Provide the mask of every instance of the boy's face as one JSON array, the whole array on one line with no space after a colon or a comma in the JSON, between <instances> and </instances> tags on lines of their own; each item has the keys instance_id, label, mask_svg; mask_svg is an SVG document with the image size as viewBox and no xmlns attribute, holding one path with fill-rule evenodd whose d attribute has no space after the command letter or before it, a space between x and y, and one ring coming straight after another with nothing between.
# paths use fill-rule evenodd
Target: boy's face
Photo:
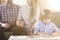
<instances>
[{"instance_id":1,"label":"boy's face","mask_svg":"<svg viewBox=\"0 0 60 40\"><path fill-rule=\"evenodd\" d=\"M47 24L51 22L51 19L43 19L43 21L46 25Z\"/></svg>"}]
</instances>

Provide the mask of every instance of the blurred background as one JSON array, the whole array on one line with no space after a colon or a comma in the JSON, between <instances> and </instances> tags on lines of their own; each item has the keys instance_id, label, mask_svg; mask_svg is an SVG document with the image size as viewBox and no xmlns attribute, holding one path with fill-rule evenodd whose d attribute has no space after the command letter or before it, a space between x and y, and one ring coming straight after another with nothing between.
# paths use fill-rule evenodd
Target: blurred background
<instances>
[{"instance_id":1,"label":"blurred background","mask_svg":"<svg viewBox=\"0 0 60 40\"><path fill-rule=\"evenodd\" d=\"M38 6L40 7L40 11L42 11L43 9L49 9L53 15L52 20L57 25L57 27L60 27L60 0L38 0ZM27 0L12 0L14 4L20 5L19 6L24 6L27 3ZM0 0L0 6L2 3L6 3L7 0ZM9 33L6 34L8 38L8 35L11 35ZM38 14L38 17L40 14ZM8 35L7 34L8 34Z\"/></svg>"},{"instance_id":2,"label":"blurred background","mask_svg":"<svg viewBox=\"0 0 60 40\"><path fill-rule=\"evenodd\" d=\"M59 12L60 8L60 4L59 6L60 2L60 0L39 0L40 2L40 8L43 9L47 8L51 10L57 11L58 10ZM26 4L26 0L13 0L13 3L19 5L25 5ZM8 0L0 0L0 4L3 3L4 3Z\"/></svg>"},{"instance_id":3,"label":"blurred background","mask_svg":"<svg viewBox=\"0 0 60 40\"><path fill-rule=\"evenodd\" d=\"M39 0L40 10L47 9L51 10L53 15L53 21L59 28L60 26L60 7L59 3L60 5L60 0ZM13 0L14 3L20 5L25 5L26 4L26 0Z\"/></svg>"},{"instance_id":4,"label":"blurred background","mask_svg":"<svg viewBox=\"0 0 60 40\"><path fill-rule=\"evenodd\" d=\"M40 10L47 9L51 10L53 15L54 15L53 20L58 27L60 27L60 7L59 3L60 5L60 0L37 0L39 1L40 9ZM26 4L26 0L13 0L13 3L18 5L22 6ZM4 3L8 0L0 0L0 4L3 3Z\"/></svg>"}]
</instances>

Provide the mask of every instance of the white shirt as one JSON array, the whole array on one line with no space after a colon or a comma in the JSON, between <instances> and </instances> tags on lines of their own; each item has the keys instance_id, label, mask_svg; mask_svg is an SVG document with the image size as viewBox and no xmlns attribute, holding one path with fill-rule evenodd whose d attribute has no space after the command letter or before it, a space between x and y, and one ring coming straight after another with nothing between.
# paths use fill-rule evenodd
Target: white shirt
<instances>
[{"instance_id":1,"label":"white shirt","mask_svg":"<svg viewBox=\"0 0 60 40\"><path fill-rule=\"evenodd\" d=\"M22 17L25 22L27 25L31 25L32 22L35 21L35 19L37 20L37 19L39 19L38 15L41 13L39 12L41 10L37 9L36 13L35 13L35 17L31 21L29 17L30 17L31 7L29 5L21 6L20 10L19 10L19 13L18 13L18 19L22 19ZM39 10L39 11L38 10ZM36 14L37 13L37 14Z\"/></svg>"},{"instance_id":2,"label":"white shirt","mask_svg":"<svg viewBox=\"0 0 60 40\"><path fill-rule=\"evenodd\" d=\"M26 24L30 25L31 22L29 18L30 13L31 9L32 8L29 8L26 4L25 6L21 6L21 7L18 14L18 19L23 19L24 20Z\"/></svg>"}]
</instances>

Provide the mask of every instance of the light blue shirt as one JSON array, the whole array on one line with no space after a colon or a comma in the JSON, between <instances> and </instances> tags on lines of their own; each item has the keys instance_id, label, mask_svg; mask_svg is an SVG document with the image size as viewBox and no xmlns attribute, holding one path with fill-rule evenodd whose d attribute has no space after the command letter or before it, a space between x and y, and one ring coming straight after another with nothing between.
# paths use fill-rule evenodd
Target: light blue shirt
<instances>
[{"instance_id":1,"label":"light blue shirt","mask_svg":"<svg viewBox=\"0 0 60 40\"><path fill-rule=\"evenodd\" d=\"M40 33L47 32L47 34L50 34L54 32L59 32L59 30L56 25L52 22L48 23L50 24L45 24L44 22L40 20L37 24L36 22L36 25L34 27L34 34L38 33L36 32L42 32Z\"/></svg>"}]
</instances>

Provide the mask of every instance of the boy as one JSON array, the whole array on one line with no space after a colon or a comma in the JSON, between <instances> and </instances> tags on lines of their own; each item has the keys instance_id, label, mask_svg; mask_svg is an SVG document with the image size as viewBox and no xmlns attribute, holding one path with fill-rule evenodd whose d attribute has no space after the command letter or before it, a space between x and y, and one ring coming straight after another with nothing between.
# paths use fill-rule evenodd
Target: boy
<instances>
[{"instance_id":1,"label":"boy","mask_svg":"<svg viewBox=\"0 0 60 40\"><path fill-rule=\"evenodd\" d=\"M45 11L44 9L44 13L46 14L42 15L41 14L41 19L34 27L34 34L41 35L40 33L42 33L44 35L48 35L55 36L59 35L59 30L55 24L50 20L52 19L51 16L52 18L50 11L46 9Z\"/></svg>"}]
</instances>

